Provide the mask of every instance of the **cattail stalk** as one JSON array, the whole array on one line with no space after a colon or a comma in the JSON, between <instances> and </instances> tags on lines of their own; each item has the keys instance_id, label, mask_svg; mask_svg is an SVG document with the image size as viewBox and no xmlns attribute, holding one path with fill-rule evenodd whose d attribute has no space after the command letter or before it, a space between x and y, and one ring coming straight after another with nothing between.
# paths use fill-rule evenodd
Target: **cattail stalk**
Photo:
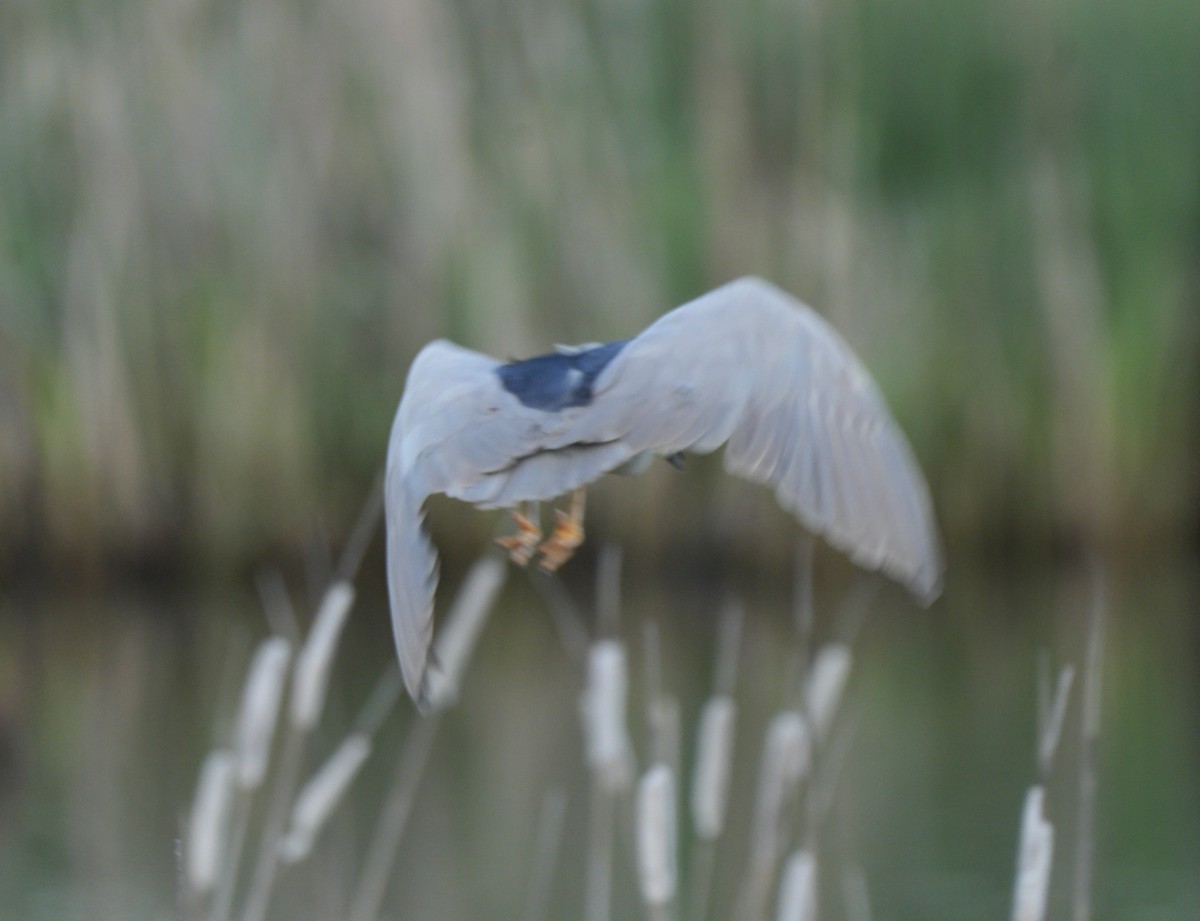
<instances>
[{"instance_id":1,"label":"cattail stalk","mask_svg":"<svg viewBox=\"0 0 1200 921\"><path fill-rule=\"evenodd\" d=\"M1042 784L1048 781L1061 737L1070 690L1073 683L1074 669L1069 665L1065 665L1060 670L1053 699L1045 695L1047 701L1041 714L1038 748L1038 773Z\"/></svg>"},{"instance_id":2,"label":"cattail stalk","mask_svg":"<svg viewBox=\"0 0 1200 921\"><path fill-rule=\"evenodd\" d=\"M307 858L316 839L358 773L371 750L371 741L367 736L357 733L346 738L334 753L300 791L294 805L288 830L279 845L280 855L285 862L296 863Z\"/></svg>"},{"instance_id":3,"label":"cattail stalk","mask_svg":"<svg viewBox=\"0 0 1200 921\"><path fill-rule=\"evenodd\" d=\"M698 721L694 770L690 801L693 828L698 839L692 853L688 874L691 880L688 909L691 921L702 921L706 918L716 855L716 843L724 827L732 769L737 708L734 698L739 646L744 610L739 601L726 602L721 616L713 683L714 693L703 706Z\"/></svg>"},{"instance_id":4,"label":"cattail stalk","mask_svg":"<svg viewBox=\"0 0 1200 921\"><path fill-rule=\"evenodd\" d=\"M431 713L414 724L404 745L380 816L374 830L361 875L355 891L349 915L352 921L373 921L378 915L421 780L436 738L442 712L456 700L461 681L481 631L505 577L505 565L494 558L484 558L475 564L455 597L446 626L435 641L429 676L424 689ZM386 682L377 689L382 705L368 704L368 715L359 722L364 730L373 727L377 719L369 714L386 712L393 688L398 692L399 683L394 671L389 670Z\"/></svg>"},{"instance_id":5,"label":"cattail stalk","mask_svg":"<svg viewBox=\"0 0 1200 921\"><path fill-rule=\"evenodd\" d=\"M769 724L765 738L748 867L738 900L736 916L747 921L755 921L763 915L788 832L788 822L802 782L811 768L811 741L808 727L802 715L794 711L785 711L776 715Z\"/></svg>"},{"instance_id":6,"label":"cattail stalk","mask_svg":"<svg viewBox=\"0 0 1200 921\"><path fill-rule=\"evenodd\" d=\"M1091 887L1095 842L1095 803L1098 784L1098 756L1101 713L1102 674L1105 643L1106 598L1104 584L1098 568L1093 568L1091 609L1089 621L1084 678L1078 814L1078 844L1074 878L1073 921L1091 921Z\"/></svg>"},{"instance_id":7,"label":"cattail stalk","mask_svg":"<svg viewBox=\"0 0 1200 921\"><path fill-rule=\"evenodd\" d=\"M783 870L775 921L817 921L817 901L816 858L812 851L801 850L792 854L788 859Z\"/></svg>"},{"instance_id":8,"label":"cattail stalk","mask_svg":"<svg viewBox=\"0 0 1200 921\"><path fill-rule=\"evenodd\" d=\"M291 645L286 639L276 636L264 640L257 649L250 666L234 735L238 786L248 791L257 789L265 777L271 746L277 723L291 655Z\"/></svg>"},{"instance_id":9,"label":"cattail stalk","mask_svg":"<svg viewBox=\"0 0 1200 921\"><path fill-rule=\"evenodd\" d=\"M1053 855L1054 834L1052 825L1045 820L1043 812L1044 788L1039 785L1030 788L1025 799L1019 843L1013 903L1013 921L1044 921Z\"/></svg>"},{"instance_id":10,"label":"cattail stalk","mask_svg":"<svg viewBox=\"0 0 1200 921\"><path fill-rule=\"evenodd\" d=\"M648 749L650 761L666 763L678 777L681 762L680 739L681 734L679 704L677 698L664 692L661 646L657 622L651 618L644 626L645 695L647 702Z\"/></svg>"},{"instance_id":11,"label":"cattail stalk","mask_svg":"<svg viewBox=\"0 0 1200 921\"><path fill-rule=\"evenodd\" d=\"M457 701L464 673L498 593L504 582L506 571L506 563L495 557L484 557L477 562L468 575L441 630L435 640L423 691L424 701L430 709L441 709Z\"/></svg>"},{"instance_id":12,"label":"cattail stalk","mask_svg":"<svg viewBox=\"0 0 1200 921\"><path fill-rule=\"evenodd\" d=\"M795 627L799 643L799 653L801 661L807 661L810 652L814 620L813 587L813 567L814 541L810 534L802 534L797 541L793 606Z\"/></svg>"},{"instance_id":13,"label":"cattail stalk","mask_svg":"<svg viewBox=\"0 0 1200 921\"><path fill-rule=\"evenodd\" d=\"M632 752L626 724L626 711L628 692L628 668L624 644L615 640L602 640L593 644L589 651L587 684L580 705L584 729L587 762L594 775L605 788L614 791L626 788L631 779Z\"/></svg>"},{"instance_id":14,"label":"cattail stalk","mask_svg":"<svg viewBox=\"0 0 1200 921\"><path fill-rule=\"evenodd\" d=\"M186 855L186 878L192 891L203 894L211 891L216 883L226 844L226 836L235 789L236 775L236 759L231 751L217 750L209 754L202 765L187 832Z\"/></svg>"},{"instance_id":15,"label":"cattail stalk","mask_svg":"<svg viewBox=\"0 0 1200 921\"><path fill-rule=\"evenodd\" d=\"M729 600L724 606L720 619L713 684L714 693L732 695L735 689L742 628L745 613L742 603L737 600Z\"/></svg>"},{"instance_id":16,"label":"cattail stalk","mask_svg":"<svg viewBox=\"0 0 1200 921\"><path fill-rule=\"evenodd\" d=\"M609 921L611 910L613 840L617 795L628 787L633 775L632 749L626 726L626 711L628 688L628 669L624 645L614 639L606 638L594 642L588 650L587 681L580 703L585 738L586 758L591 777L589 835L584 912L586 921ZM597 609L599 629L603 637L615 637L619 615L621 557L619 548L607 544L600 555L597 585Z\"/></svg>"},{"instance_id":17,"label":"cattail stalk","mask_svg":"<svg viewBox=\"0 0 1200 921\"><path fill-rule=\"evenodd\" d=\"M805 689L805 704L817 741L824 742L827 738L848 680L852 662L852 653L850 647L843 643L828 643L819 650L808 674Z\"/></svg>"},{"instance_id":18,"label":"cattail stalk","mask_svg":"<svg viewBox=\"0 0 1200 921\"><path fill-rule=\"evenodd\" d=\"M280 854L280 844L288 824L309 735L316 725L324 707L329 675L339 639L354 599L354 588L348 580L342 579L334 582L325 593L307 637L295 662L288 722L250 884L242 916L243 921L263 921L274 885Z\"/></svg>"},{"instance_id":19,"label":"cattail stalk","mask_svg":"<svg viewBox=\"0 0 1200 921\"><path fill-rule=\"evenodd\" d=\"M609 921L611 913L612 860L616 797L618 792L605 785L593 770L590 797L589 836L586 873L584 915L586 921Z\"/></svg>"},{"instance_id":20,"label":"cattail stalk","mask_svg":"<svg viewBox=\"0 0 1200 921\"><path fill-rule=\"evenodd\" d=\"M355 593L353 585L344 579L330 585L322 599L308 636L296 662L290 714L293 725L304 732L314 729L323 709L334 654L348 615L353 604Z\"/></svg>"},{"instance_id":21,"label":"cattail stalk","mask_svg":"<svg viewBox=\"0 0 1200 921\"><path fill-rule=\"evenodd\" d=\"M547 915L563 833L566 810L566 795L562 788L556 787L545 794L540 807L538 825L524 917L526 921L544 921Z\"/></svg>"},{"instance_id":22,"label":"cattail stalk","mask_svg":"<svg viewBox=\"0 0 1200 921\"><path fill-rule=\"evenodd\" d=\"M600 637L609 638L617 636L620 614L620 590L623 556L621 546L607 541L601 546L597 563L598 568L596 585L597 595L596 599L597 623Z\"/></svg>"},{"instance_id":23,"label":"cattail stalk","mask_svg":"<svg viewBox=\"0 0 1200 921\"><path fill-rule=\"evenodd\" d=\"M212 921L226 921L231 908L248 827L253 796L265 778L291 659L291 645L284 637L274 636L261 641L251 661L234 732L234 748L237 768L236 777L238 792L235 801L229 847L218 888L213 900L209 916Z\"/></svg>"},{"instance_id":24,"label":"cattail stalk","mask_svg":"<svg viewBox=\"0 0 1200 921\"><path fill-rule=\"evenodd\" d=\"M607 639L594 642L589 650L587 684L579 704L584 730L587 762L592 776L590 833L585 900L586 921L608 921L611 903L612 852L616 796L628 787L633 773L632 749L626 725L628 686L627 660L624 646L617 640Z\"/></svg>"},{"instance_id":25,"label":"cattail stalk","mask_svg":"<svg viewBox=\"0 0 1200 921\"><path fill-rule=\"evenodd\" d=\"M711 697L702 708L697 733L696 758L691 800L692 819L696 834L701 840L714 841L723 830L731 778L737 708L732 696L722 694Z\"/></svg>"},{"instance_id":26,"label":"cattail stalk","mask_svg":"<svg viewBox=\"0 0 1200 921\"><path fill-rule=\"evenodd\" d=\"M675 781L670 767L663 763L656 763L644 774L638 786L637 797L637 852L640 887L643 898L652 918L669 918L669 906L675 897L677 881L676 806Z\"/></svg>"},{"instance_id":27,"label":"cattail stalk","mask_svg":"<svg viewBox=\"0 0 1200 921\"><path fill-rule=\"evenodd\" d=\"M364 865L354 896L349 914L350 921L373 921L378 915L395 862L396 857L440 723L441 711L435 711L431 715L416 720L405 742L386 799L366 853Z\"/></svg>"},{"instance_id":28,"label":"cattail stalk","mask_svg":"<svg viewBox=\"0 0 1200 921\"><path fill-rule=\"evenodd\" d=\"M772 718L766 734L756 813L756 841L774 845L782 837L783 829L779 827L787 806L798 785L806 776L811 766L811 742L807 723L801 715L794 711L784 711Z\"/></svg>"},{"instance_id":29,"label":"cattail stalk","mask_svg":"<svg viewBox=\"0 0 1200 921\"><path fill-rule=\"evenodd\" d=\"M695 763L690 801L692 824L697 838L688 871L691 879L689 910L692 921L703 921L707 914L716 854L716 844L724 828L732 770L737 706L730 694L717 694L708 699L701 711L697 733Z\"/></svg>"},{"instance_id":30,"label":"cattail stalk","mask_svg":"<svg viewBox=\"0 0 1200 921\"><path fill-rule=\"evenodd\" d=\"M353 580L382 513L382 472L359 514L338 566L337 577L326 591L294 667L289 717L274 775L256 859L242 912L242 921L262 921L268 908L278 867L279 847L289 820L309 735L319 719L325 700L329 675L337 645L354 599ZM280 590L278 610L268 603L268 615L289 624L295 623L284 593ZM224 913L214 921L224 921Z\"/></svg>"}]
</instances>

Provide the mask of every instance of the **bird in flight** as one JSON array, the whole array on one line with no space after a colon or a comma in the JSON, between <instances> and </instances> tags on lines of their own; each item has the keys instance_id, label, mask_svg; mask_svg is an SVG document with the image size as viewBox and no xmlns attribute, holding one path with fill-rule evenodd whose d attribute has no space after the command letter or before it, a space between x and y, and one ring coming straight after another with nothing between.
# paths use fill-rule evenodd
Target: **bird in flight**
<instances>
[{"instance_id":1,"label":"bird in flight","mask_svg":"<svg viewBox=\"0 0 1200 921\"><path fill-rule=\"evenodd\" d=\"M735 280L669 312L631 340L571 347L521 361L503 362L440 339L423 347L411 366L389 440L385 485L388 583L395 642L405 686L416 702L423 701L438 573L437 554L424 525L423 502L440 492L484 509L510 508L517 532L499 540L516 563L555 571L583 541L584 487L607 472L638 472L659 455L678 465L685 453L709 453L724 445L727 471L773 488L781 505L862 567L887 573L927 605L940 593L942 567L940 546L926 482L907 442L864 366L834 329L808 306L766 281L749 277ZM535 503L571 495L548 537L540 532Z\"/></svg>"}]
</instances>

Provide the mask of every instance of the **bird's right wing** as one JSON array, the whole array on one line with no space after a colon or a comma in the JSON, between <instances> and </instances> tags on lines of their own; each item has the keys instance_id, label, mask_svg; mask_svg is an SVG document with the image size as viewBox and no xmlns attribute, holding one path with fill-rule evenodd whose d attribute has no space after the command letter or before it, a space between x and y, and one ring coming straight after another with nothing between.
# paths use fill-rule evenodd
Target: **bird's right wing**
<instances>
[{"instance_id":1,"label":"bird's right wing","mask_svg":"<svg viewBox=\"0 0 1200 921\"><path fill-rule=\"evenodd\" d=\"M407 690L420 703L433 623L433 605L438 576L437 556L424 524L423 504L430 495L440 492L482 507L511 505L518 501L552 498L592 480L628 459L627 449L620 444L553 450L563 429L575 422L579 408L549 412L525 406L502 386L497 362L488 356L439 340L424 347L412 364L389 440L385 486L389 594L396 647Z\"/></svg>"}]
</instances>

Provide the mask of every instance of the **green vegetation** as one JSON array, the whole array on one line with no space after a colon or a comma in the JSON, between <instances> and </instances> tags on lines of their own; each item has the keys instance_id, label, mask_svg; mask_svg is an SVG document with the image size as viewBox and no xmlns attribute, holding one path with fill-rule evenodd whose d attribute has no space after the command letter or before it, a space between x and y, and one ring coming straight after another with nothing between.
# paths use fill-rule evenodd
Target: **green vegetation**
<instances>
[{"instance_id":1,"label":"green vegetation","mask_svg":"<svg viewBox=\"0 0 1200 921\"><path fill-rule=\"evenodd\" d=\"M865 356L915 443L951 539L1175 536L1196 517L1200 205L1200 77L1195 56L1200 7L1191 0L1012 2L905 0L778 4L546 2L174 2L82 0L8 5L0 12L0 571L27 552L93 564L123 558L203 559L222 567L260 561L273 545L299 546L314 522L348 521L379 464L409 358L440 334L498 354L532 354L552 343L629 335L665 309L737 274L762 273L823 309Z\"/></svg>"}]
</instances>

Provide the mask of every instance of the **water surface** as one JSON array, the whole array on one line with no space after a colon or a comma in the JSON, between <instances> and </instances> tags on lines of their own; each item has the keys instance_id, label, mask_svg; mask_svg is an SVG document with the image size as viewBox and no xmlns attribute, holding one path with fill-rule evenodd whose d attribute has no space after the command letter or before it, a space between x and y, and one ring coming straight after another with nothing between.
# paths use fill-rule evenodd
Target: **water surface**
<instances>
[{"instance_id":1,"label":"water surface","mask_svg":"<svg viewBox=\"0 0 1200 921\"><path fill-rule=\"evenodd\" d=\"M952 571L943 600L925 613L893 589L818 593L814 645L838 638L852 642L854 666L832 739L817 751L819 788L832 804L814 837L820 856L823 918L852 917L843 892L868 893L874 918L919 921L996 919L1010 912L1017 829L1025 789L1034 782L1038 660L1083 666L1090 601L1086 579L1048 569L1024 574ZM206 750L227 737L250 650L267 628L250 592L224 597L8 597L0 605L0 919L171 918L176 911L176 842ZM460 704L443 718L385 900L388 917L441 920L523 917L539 805L550 788L566 792L566 819L551 898L552 917L581 917L590 808L577 705L582 676L525 577L511 578L467 677ZM1197 568L1191 563L1108 573L1094 882L1097 919L1193 919L1200 898L1200 631ZM740 709L728 829L717 848L711 885L713 917L728 918L746 868L763 735L768 720L794 693L797 657L789 579L771 574L727 580L748 598L736 694ZM641 770L647 763L644 623L653 618L660 632L663 686L680 701L683 775L689 774L696 716L711 684L720 595L706 579L648 582L635 567L624 585L621 634L629 643L632 670L630 732ZM372 757L307 865L281 874L273 917L340 917L356 883L367 842L414 714L401 702L380 728ZM335 666L328 707L306 762L309 771L344 737L392 654L382 597L366 597L355 609ZM1047 806L1059 847L1051 894L1052 915L1063 917L1070 904L1078 839L1080 697L1071 695L1063 743L1047 783ZM617 806L614 918L639 918L630 807ZM583 609L590 609L585 563L566 581ZM697 849L683 809L679 844L685 867ZM792 846L806 838L801 818Z\"/></svg>"}]
</instances>

